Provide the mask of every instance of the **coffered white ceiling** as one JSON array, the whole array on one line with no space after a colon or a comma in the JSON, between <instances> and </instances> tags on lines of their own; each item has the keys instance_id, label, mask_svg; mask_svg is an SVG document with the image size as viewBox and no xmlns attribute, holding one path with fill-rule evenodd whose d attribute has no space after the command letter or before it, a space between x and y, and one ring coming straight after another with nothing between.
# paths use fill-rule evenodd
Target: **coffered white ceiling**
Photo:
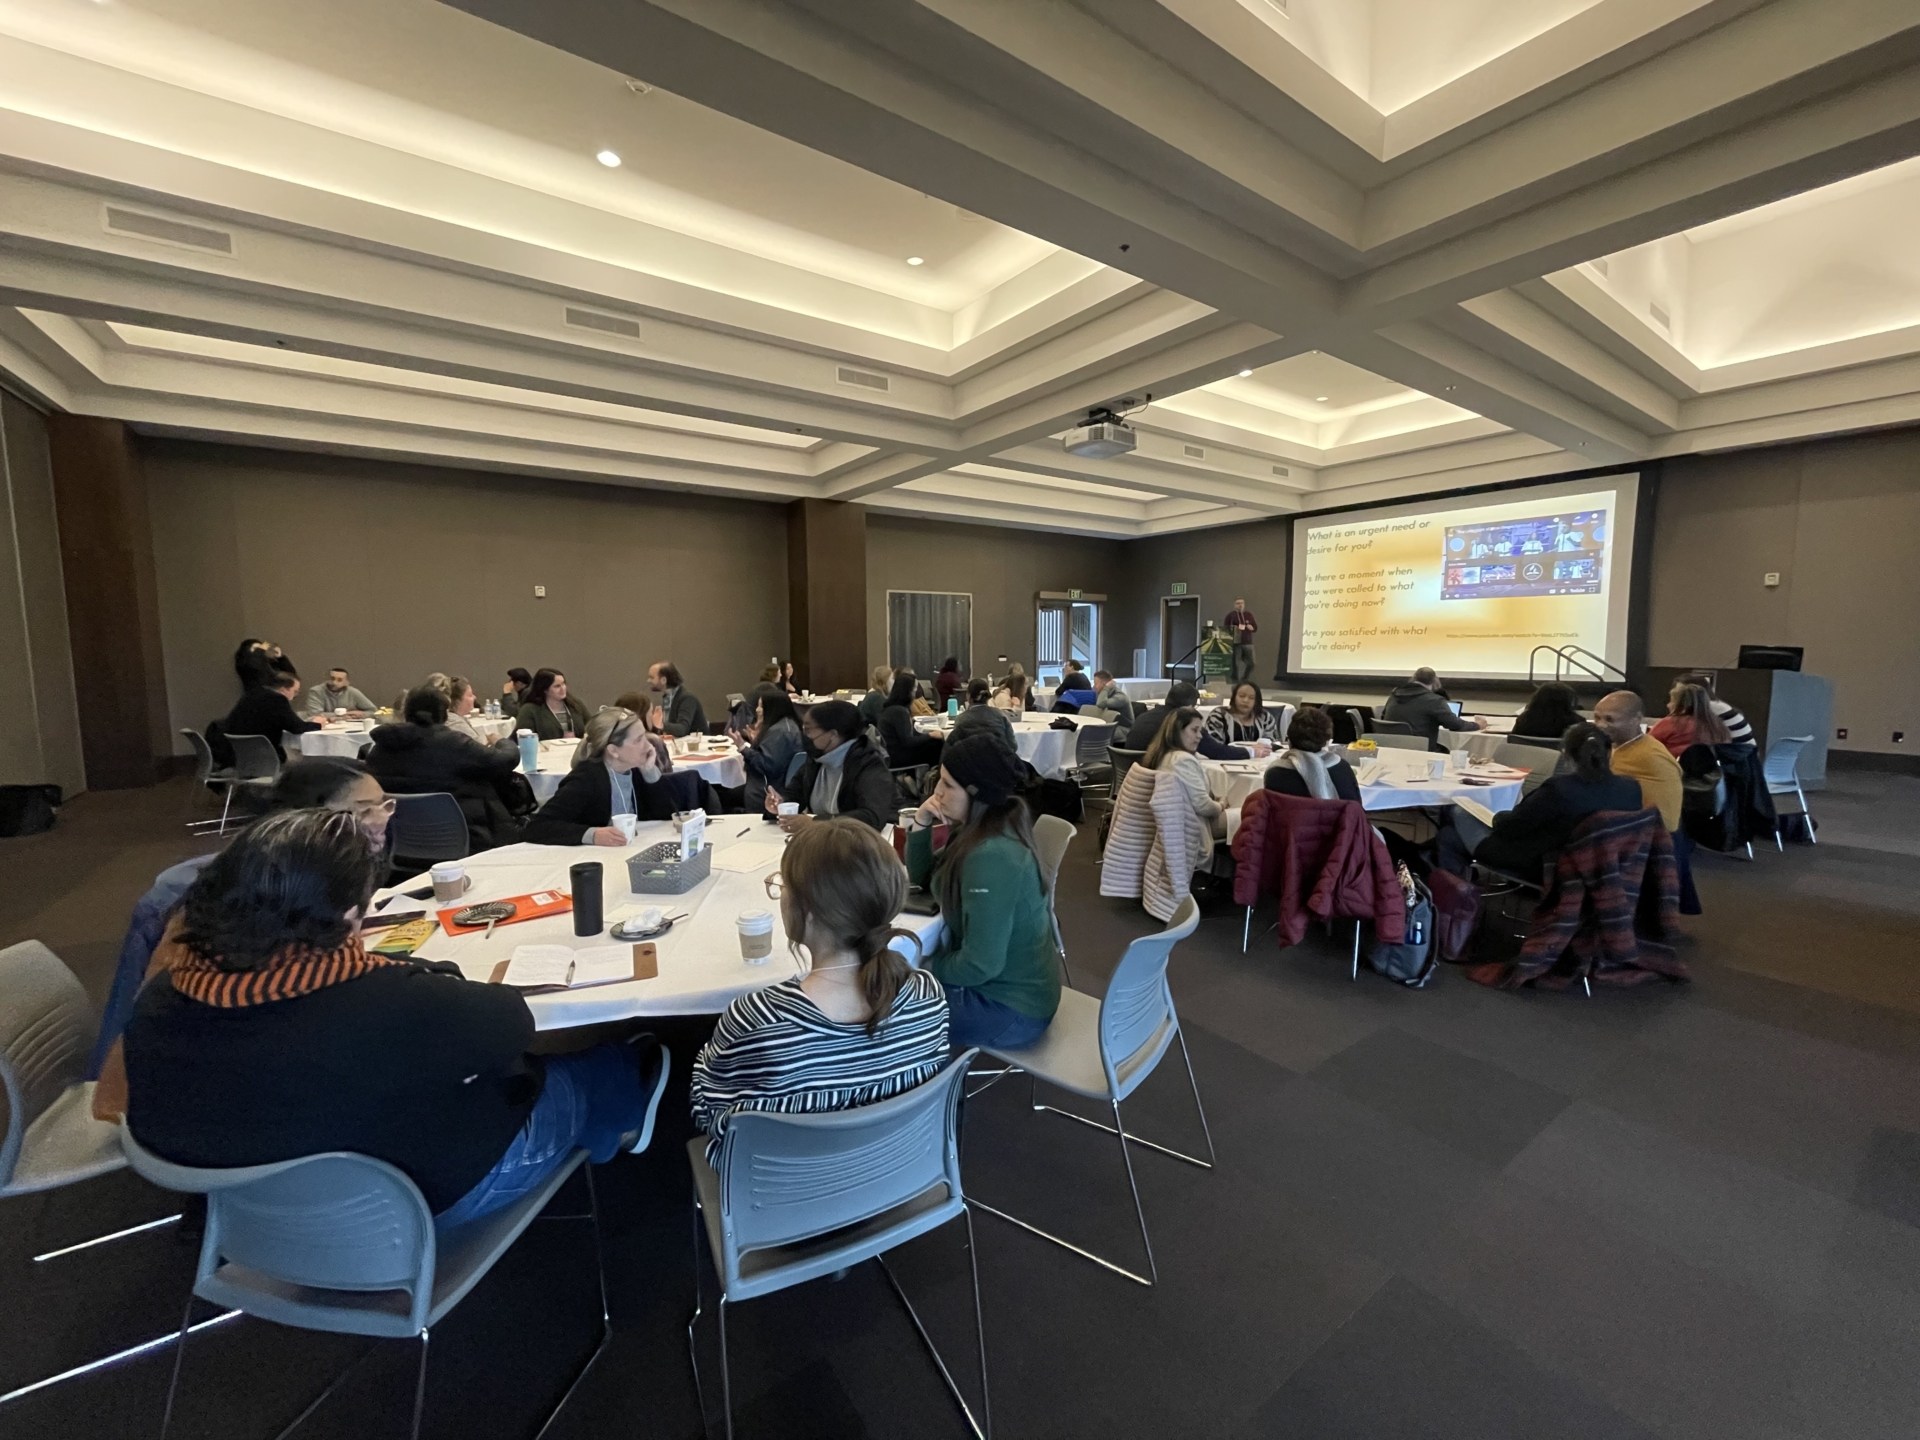
<instances>
[{"instance_id":1,"label":"coffered white ceiling","mask_svg":"<svg viewBox=\"0 0 1920 1440\"><path fill-rule=\"evenodd\" d=\"M836 497L890 510L1113 535L1141 535L1629 460L1920 421L1920 7L1911 0L586 0L0 0L0 367L53 404L153 430L765 498ZM1065 456L1056 436L1090 406L1132 401L1139 451L1107 462Z\"/></svg>"}]
</instances>

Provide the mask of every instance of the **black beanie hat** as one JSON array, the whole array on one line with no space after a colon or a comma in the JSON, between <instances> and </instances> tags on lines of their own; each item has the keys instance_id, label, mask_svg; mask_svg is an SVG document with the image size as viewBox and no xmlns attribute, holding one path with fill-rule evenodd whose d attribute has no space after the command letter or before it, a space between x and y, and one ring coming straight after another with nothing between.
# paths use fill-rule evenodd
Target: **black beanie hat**
<instances>
[{"instance_id":1,"label":"black beanie hat","mask_svg":"<svg viewBox=\"0 0 1920 1440\"><path fill-rule=\"evenodd\" d=\"M975 804L991 808L1002 804L1011 798L1021 779L1017 758L1001 739L991 734L979 733L948 741L943 748L940 764L954 781L965 789Z\"/></svg>"}]
</instances>

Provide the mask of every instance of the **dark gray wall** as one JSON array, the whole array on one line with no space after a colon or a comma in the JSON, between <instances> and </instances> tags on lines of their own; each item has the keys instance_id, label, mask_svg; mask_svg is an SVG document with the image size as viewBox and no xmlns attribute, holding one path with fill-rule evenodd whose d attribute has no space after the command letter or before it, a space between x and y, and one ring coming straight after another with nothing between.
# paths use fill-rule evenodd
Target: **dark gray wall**
<instances>
[{"instance_id":1,"label":"dark gray wall","mask_svg":"<svg viewBox=\"0 0 1920 1440\"><path fill-rule=\"evenodd\" d=\"M85 787L57 521L45 419L40 412L8 392L0 391L0 674L9 678L10 701L4 721L0 721L0 783L56 783L71 794Z\"/></svg>"},{"instance_id":2,"label":"dark gray wall","mask_svg":"<svg viewBox=\"0 0 1920 1440\"><path fill-rule=\"evenodd\" d=\"M1244 597L1260 628L1256 638L1256 677L1269 684L1283 656L1282 616L1289 582L1288 521L1281 519L1169 535L1129 543L1124 568L1129 583L1122 604L1116 606L1110 632L1114 649L1109 652L1120 671L1131 670L1131 649L1147 648L1146 674L1157 675L1165 657L1161 655L1160 602L1174 583L1186 583L1188 594L1200 597L1201 618L1221 622L1237 597Z\"/></svg>"},{"instance_id":3,"label":"dark gray wall","mask_svg":"<svg viewBox=\"0 0 1920 1440\"><path fill-rule=\"evenodd\" d=\"M434 670L466 674L486 697L510 665L558 667L591 707L643 684L650 661L673 658L714 714L726 692L744 689L787 643L786 525L783 507L664 492L235 447L161 441L146 445L169 699L175 726L200 726L226 712L236 694L230 654L243 635L272 638L317 682L330 665L345 665L361 687L381 703Z\"/></svg>"},{"instance_id":4,"label":"dark gray wall","mask_svg":"<svg viewBox=\"0 0 1920 1440\"><path fill-rule=\"evenodd\" d=\"M1848 728L1848 740L1828 739L1831 748L1911 754L1920 742L1920 430L1908 430L1666 462L1652 547L1648 661L1654 665L1721 666L1733 664L1742 642L1805 645L1805 669L1834 682L1834 726ZM1777 589L1763 584L1769 570L1782 575ZM1906 733L1904 744L1891 741L1895 729Z\"/></svg>"},{"instance_id":5,"label":"dark gray wall","mask_svg":"<svg viewBox=\"0 0 1920 1440\"><path fill-rule=\"evenodd\" d=\"M994 657L1004 653L1032 671L1037 635L1035 603L1039 592L1075 589L1108 596L1102 663L1123 671L1128 658L1111 637L1115 592L1124 579L1130 542L993 527L914 520L869 511L867 536L868 650L870 666L887 662L886 591L891 590L959 591L972 594L973 669L983 673L994 666Z\"/></svg>"}]
</instances>

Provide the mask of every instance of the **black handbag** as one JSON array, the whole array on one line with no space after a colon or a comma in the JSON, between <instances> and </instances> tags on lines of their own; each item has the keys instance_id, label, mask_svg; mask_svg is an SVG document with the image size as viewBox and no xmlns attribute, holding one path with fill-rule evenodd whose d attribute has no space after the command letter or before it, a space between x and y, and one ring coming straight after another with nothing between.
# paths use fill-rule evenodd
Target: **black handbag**
<instances>
[{"instance_id":1,"label":"black handbag","mask_svg":"<svg viewBox=\"0 0 1920 1440\"><path fill-rule=\"evenodd\" d=\"M1715 819L1724 812L1729 797L1724 770L1717 763L1709 770L1704 770L1697 774L1684 774L1682 781L1682 814L1685 821L1703 822Z\"/></svg>"},{"instance_id":2,"label":"black handbag","mask_svg":"<svg viewBox=\"0 0 1920 1440\"><path fill-rule=\"evenodd\" d=\"M62 799L61 787L51 784L0 785L0 836L14 837L37 834L49 830L55 822L57 809Z\"/></svg>"},{"instance_id":3,"label":"black handbag","mask_svg":"<svg viewBox=\"0 0 1920 1440\"><path fill-rule=\"evenodd\" d=\"M1427 886L1410 875L1404 864L1399 868L1406 905L1405 938L1399 943L1382 942L1376 937L1368 946L1365 959L1374 971L1409 988L1423 988L1430 982L1437 968L1434 956L1436 930L1433 897Z\"/></svg>"}]
</instances>

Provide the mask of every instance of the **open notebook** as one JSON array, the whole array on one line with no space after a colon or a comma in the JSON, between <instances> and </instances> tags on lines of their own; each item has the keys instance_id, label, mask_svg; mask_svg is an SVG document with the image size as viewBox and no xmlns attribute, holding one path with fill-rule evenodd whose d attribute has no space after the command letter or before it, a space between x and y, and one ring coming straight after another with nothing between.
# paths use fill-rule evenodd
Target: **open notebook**
<instances>
[{"instance_id":1,"label":"open notebook","mask_svg":"<svg viewBox=\"0 0 1920 1440\"><path fill-rule=\"evenodd\" d=\"M517 947L492 979L523 991L558 991L649 978L657 974L657 951L652 943L631 944L622 942L574 948L563 945L524 944Z\"/></svg>"}]
</instances>

